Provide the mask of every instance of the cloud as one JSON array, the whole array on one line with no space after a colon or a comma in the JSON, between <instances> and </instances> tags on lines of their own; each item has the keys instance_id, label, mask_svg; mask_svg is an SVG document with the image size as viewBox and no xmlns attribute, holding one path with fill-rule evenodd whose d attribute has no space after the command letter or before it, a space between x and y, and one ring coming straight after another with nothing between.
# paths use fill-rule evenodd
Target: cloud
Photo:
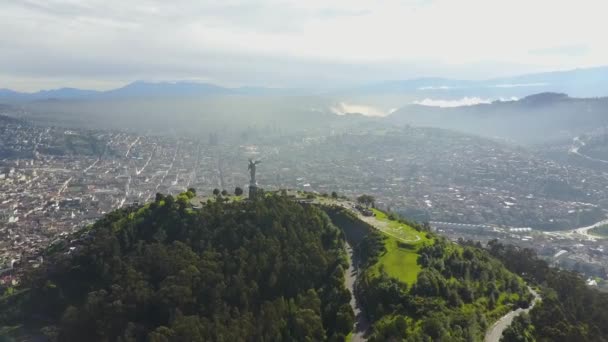
<instances>
[{"instance_id":1,"label":"cloud","mask_svg":"<svg viewBox=\"0 0 608 342\"><path fill-rule=\"evenodd\" d=\"M361 114L366 116L377 117L383 117L395 111L397 109L392 109L388 111L384 111L381 109L372 106L366 105L356 104L352 104L344 102L341 102L329 108L332 112L338 115L355 114Z\"/></svg>"},{"instance_id":2,"label":"cloud","mask_svg":"<svg viewBox=\"0 0 608 342\"><path fill-rule=\"evenodd\" d=\"M73 85L97 79L104 84L141 78L174 79L184 77L211 79L219 83L287 85L336 85L387 79L432 76L475 78L489 78L515 73L600 65L608 61L608 50L604 35L608 30L608 22L604 18L608 4L602 0L557 1L497 0L389 0L378 2L358 0L176 0L16 0L0 2L0 83L16 82L30 88L37 88L36 78L45 83L71 81Z\"/></svg>"},{"instance_id":3,"label":"cloud","mask_svg":"<svg viewBox=\"0 0 608 342\"><path fill-rule=\"evenodd\" d=\"M446 100L425 98L425 99L413 102L413 104L436 107L443 107L441 108L453 107L468 106L480 104L488 104L492 102L492 100L479 98L480 97L463 97L462 99L454 100Z\"/></svg>"}]
</instances>

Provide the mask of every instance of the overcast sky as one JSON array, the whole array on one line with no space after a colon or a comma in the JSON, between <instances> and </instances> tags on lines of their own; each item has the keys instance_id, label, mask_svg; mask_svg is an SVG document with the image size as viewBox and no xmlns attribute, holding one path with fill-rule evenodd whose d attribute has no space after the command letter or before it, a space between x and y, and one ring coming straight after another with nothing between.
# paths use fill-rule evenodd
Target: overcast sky
<instances>
[{"instance_id":1,"label":"overcast sky","mask_svg":"<svg viewBox=\"0 0 608 342\"><path fill-rule=\"evenodd\" d=\"M240 85L326 87L383 80L435 76L469 79L488 78L522 73L604 65L608 63L608 44L606 38L608 5L606 0L374 0L285 0L214 0L0 0L0 87L29 91L67 86L100 89L112 88L134 80L172 80L193 79L231 86Z\"/></svg>"}]
</instances>

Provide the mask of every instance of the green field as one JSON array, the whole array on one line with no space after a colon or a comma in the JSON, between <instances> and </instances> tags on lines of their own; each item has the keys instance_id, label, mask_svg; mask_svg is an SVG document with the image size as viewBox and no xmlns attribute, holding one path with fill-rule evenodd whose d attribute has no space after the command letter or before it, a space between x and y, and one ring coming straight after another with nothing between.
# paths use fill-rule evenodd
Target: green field
<instances>
[{"instance_id":1,"label":"green field","mask_svg":"<svg viewBox=\"0 0 608 342\"><path fill-rule=\"evenodd\" d=\"M413 228L403 223L389 219L384 212L374 209L375 217L381 224L387 226L380 230L387 236L385 243L386 252L380 257L378 263L371 268L371 272L378 275L381 267L390 276L395 278L411 286L416 282L418 274L421 270L421 266L417 264L419 248L428 243L432 243L432 240L428 239L425 234L417 231ZM403 242L404 239L409 242Z\"/></svg>"},{"instance_id":2,"label":"green field","mask_svg":"<svg viewBox=\"0 0 608 342\"><path fill-rule=\"evenodd\" d=\"M395 220L390 220L386 213L377 209L372 209L375 215L375 219L380 222L376 227L384 233L389 236L395 238L404 242L416 242L422 238L422 234L411 227L405 224Z\"/></svg>"}]
</instances>

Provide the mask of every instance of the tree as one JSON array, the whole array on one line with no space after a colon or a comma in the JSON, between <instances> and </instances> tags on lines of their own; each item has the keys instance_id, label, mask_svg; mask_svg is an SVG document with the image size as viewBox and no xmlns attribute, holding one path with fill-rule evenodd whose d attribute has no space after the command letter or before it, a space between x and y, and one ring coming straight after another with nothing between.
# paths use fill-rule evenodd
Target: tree
<instances>
[{"instance_id":1,"label":"tree","mask_svg":"<svg viewBox=\"0 0 608 342\"><path fill-rule=\"evenodd\" d=\"M227 196L228 194L227 189L226 191L225 189L221 191L221 195L223 196Z\"/></svg>"},{"instance_id":2,"label":"tree","mask_svg":"<svg viewBox=\"0 0 608 342\"><path fill-rule=\"evenodd\" d=\"M331 194L331 196L333 199L337 199L338 197L337 191L336 193L334 190Z\"/></svg>"},{"instance_id":3,"label":"tree","mask_svg":"<svg viewBox=\"0 0 608 342\"><path fill-rule=\"evenodd\" d=\"M0 327L19 324L32 329L22 332L30 336L45 336L51 341L207 341L344 341L344 337L352 328L354 318L349 303L350 295L345 286L343 265L347 257L339 229L331 224L325 213L317 207L304 205L283 196L261 196L255 201L233 201L221 203L228 198L220 196L194 211L187 193L163 197L163 204L122 208L109 214L87 229L85 238L79 241L78 256L67 258L63 252L49 254L39 268L27 268L22 284L29 289L26 296L15 296L7 300L0 300Z\"/></svg>"},{"instance_id":4,"label":"tree","mask_svg":"<svg viewBox=\"0 0 608 342\"><path fill-rule=\"evenodd\" d=\"M188 199L192 199L192 198L196 197L196 190L193 188L189 188L185 194L188 198Z\"/></svg>"},{"instance_id":5,"label":"tree","mask_svg":"<svg viewBox=\"0 0 608 342\"><path fill-rule=\"evenodd\" d=\"M371 205L371 207L374 207L375 202L375 198L373 196L364 194L358 197L357 198L357 202L362 205L365 205L368 209Z\"/></svg>"},{"instance_id":6,"label":"tree","mask_svg":"<svg viewBox=\"0 0 608 342\"><path fill-rule=\"evenodd\" d=\"M213 195L218 196L220 194L220 190L217 188L216 187L213 191Z\"/></svg>"},{"instance_id":7,"label":"tree","mask_svg":"<svg viewBox=\"0 0 608 342\"><path fill-rule=\"evenodd\" d=\"M243 195L243 189L240 187L236 187L234 191L234 194L237 196L239 196Z\"/></svg>"}]
</instances>

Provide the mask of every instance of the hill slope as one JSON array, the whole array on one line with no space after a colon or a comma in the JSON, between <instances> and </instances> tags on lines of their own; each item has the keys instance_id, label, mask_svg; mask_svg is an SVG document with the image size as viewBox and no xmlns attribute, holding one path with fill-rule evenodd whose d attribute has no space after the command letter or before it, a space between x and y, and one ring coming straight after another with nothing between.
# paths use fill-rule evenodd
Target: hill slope
<instances>
[{"instance_id":1,"label":"hill slope","mask_svg":"<svg viewBox=\"0 0 608 342\"><path fill-rule=\"evenodd\" d=\"M497 319L514 308L527 306L533 300L522 279L504 268L500 262L478 246L462 246L448 241L428 231L428 228L376 210L373 218L365 219L345 209L335 208L329 212L332 220L345 231L346 238L354 245L362 271L357 284L357 295L372 326L369 336L369 341L427 341L429 337L438 341L481 341L488 327Z\"/></svg>"},{"instance_id":2,"label":"hill slope","mask_svg":"<svg viewBox=\"0 0 608 342\"><path fill-rule=\"evenodd\" d=\"M194 210L188 205L191 195L186 193L177 198L158 196L156 201L144 207L118 210L101 219L90 229L50 247L41 268L27 272L20 290L7 292L0 302L0 326L12 327L13 334L29 341L44 335L51 340L66 341L117 341L240 341L263 340L318 341L322 340L343 341L353 326L353 314L349 305L350 295L344 287L343 269L348 265L339 230L333 226L325 214L314 207L305 207L278 196L254 202L224 203L208 203L200 210Z\"/></svg>"}]
</instances>

